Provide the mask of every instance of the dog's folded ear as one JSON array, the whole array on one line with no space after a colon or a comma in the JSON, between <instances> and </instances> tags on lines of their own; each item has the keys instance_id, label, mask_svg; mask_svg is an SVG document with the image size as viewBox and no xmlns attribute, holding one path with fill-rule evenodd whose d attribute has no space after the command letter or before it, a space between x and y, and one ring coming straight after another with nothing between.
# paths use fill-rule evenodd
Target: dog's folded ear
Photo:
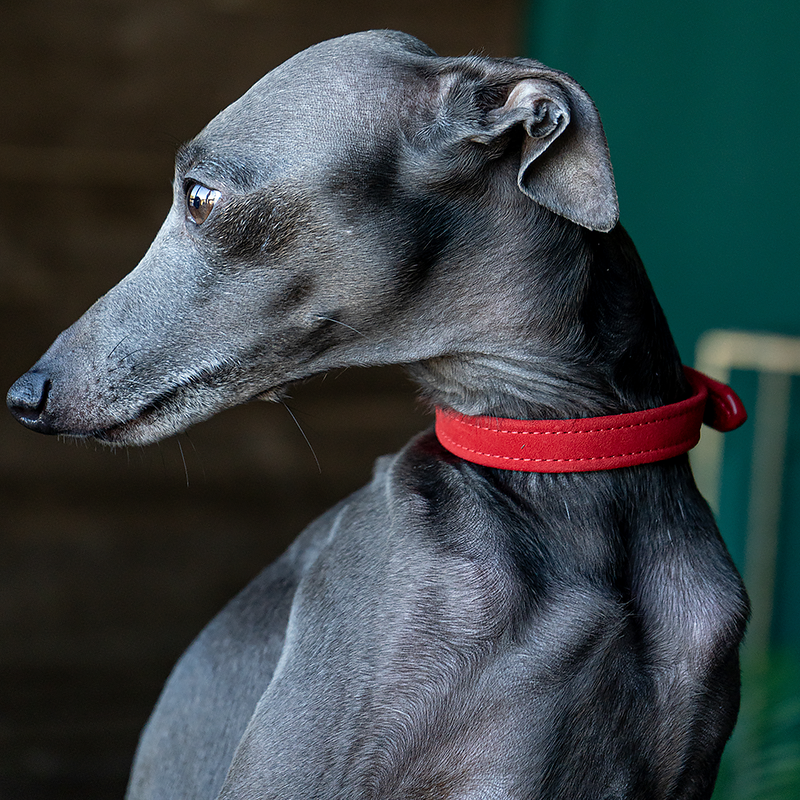
<instances>
[{"instance_id":1,"label":"dog's folded ear","mask_svg":"<svg viewBox=\"0 0 800 800\"><path fill-rule=\"evenodd\" d=\"M555 72L541 76L522 77L512 86L503 103L487 110L480 124L481 130L470 136L471 141L487 144L496 142L520 126L525 134L522 142L518 178L519 188L534 201L556 213L588 229L607 232L616 225L619 214L617 198L607 144L598 112L586 92L568 76Z\"/></svg>"}]
</instances>

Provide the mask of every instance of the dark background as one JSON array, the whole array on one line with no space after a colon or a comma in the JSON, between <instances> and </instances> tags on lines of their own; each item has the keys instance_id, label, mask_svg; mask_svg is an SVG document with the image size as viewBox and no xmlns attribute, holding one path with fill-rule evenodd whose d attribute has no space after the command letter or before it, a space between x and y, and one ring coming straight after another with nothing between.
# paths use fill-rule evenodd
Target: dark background
<instances>
[{"instance_id":1,"label":"dark background","mask_svg":"<svg viewBox=\"0 0 800 800\"><path fill-rule=\"evenodd\" d=\"M664 5L628 0L356 0L140 0L4 1L0 9L0 386L4 391L90 303L126 274L144 253L170 206L173 150L271 68L304 47L331 36L372 27L395 27L417 35L445 56L480 51L493 55L529 54L577 77L599 104L610 146L624 223L638 245L685 361L692 365L697 341L712 327L782 334L800 346L799 192L800 6L795 0L678 0ZM261 404L235 409L155 447L114 452L92 445L66 443L31 434L0 411L0 799L121 798L135 741L172 663L215 611L283 548L307 521L366 480L376 455L394 450L431 420L417 406L413 388L400 370L348 371L297 388L290 404L317 457L284 407ZM769 636L752 637L746 650L743 712L723 764L717 800L796 800L800 795L800 429L800 378L794 376L775 506L777 538L769 607ZM764 544L749 518L755 423L726 436L719 527L752 589L747 554ZM758 420L763 373L736 369L730 379Z\"/></svg>"},{"instance_id":2,"label":"dark background","mask_svg":"<svg viewBox=\"0 0 800 800\"><path fill-rule=\"evenodd\" d=\"M290 404L320 463L284 407L259 404L231 410L181 436L149 448L116 451L43 437L24 430L4 410L0 414L0 799L121 798L136 738L175 659L222 604L281 551L306 522L367 480L375 456L394 450L431 422L416 404L414 388L400 371L351 371L298 387ZM3 3L0 30L0 384L3 393L45 350L56 335L138 263L170 206L173 151L271 68L303 48L325 38L367 28L393 27L415 34L445 55L481 50L494 55L518 55L522 36L514 0L400 0L395 3L232 0L143 0Z\"/></svg>"}]
</instances>

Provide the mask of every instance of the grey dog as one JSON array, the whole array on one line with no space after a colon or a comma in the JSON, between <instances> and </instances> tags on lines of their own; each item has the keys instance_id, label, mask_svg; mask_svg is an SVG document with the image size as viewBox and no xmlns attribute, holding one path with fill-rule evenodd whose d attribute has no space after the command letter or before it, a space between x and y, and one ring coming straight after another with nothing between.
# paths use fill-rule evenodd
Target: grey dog
<instances>
[{"instance_id":1,"label":"grey dog","mask_svg":"<svg viewBox=\"0 0 800 800\"><path fill-rule=\"evenodd\" d=\"M621 226L606 142L594 103L570 77L528 59L442 58L411 36L368 31L308 48L270 73L178 151L172 209L137 269L89 309L10 390L8 403L16 417L31 429L124 445L152 443L232 405L258 398L276 399L290 383L327 370L356 365L406 364L430 403L465 414L522 419L567 419L628 412L680 401L690 393L675 346L634 247ZM683 455L646 465L571 474L539 474L481 466L451 455L429 430L377 464L371 483L326 513L209 624L177 665L141 738L128 792L129 800L208 799L690 800L710 797L722 750L735 722L739 700L738 648L748 613L746 595Z\"/></svg>"}]
</instances>

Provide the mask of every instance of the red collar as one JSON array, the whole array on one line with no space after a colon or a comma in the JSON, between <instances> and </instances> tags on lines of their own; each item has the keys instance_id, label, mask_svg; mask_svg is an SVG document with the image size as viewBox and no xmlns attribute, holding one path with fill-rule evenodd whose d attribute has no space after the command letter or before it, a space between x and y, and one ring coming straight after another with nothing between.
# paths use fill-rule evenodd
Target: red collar
<instances>
[{"instance_id":1,"label":"red collar","mask_svg":"<svg viewBox=\"0 0 800 800\"><path fill-rule=\"evenodd\" d=\"M466 416L449 409L436 408L436 434L441 444L450 452L466 460L486 466L520 471L556 473L605 470L664 460L688 451L698 443L703 422L720 431L727 432L740 426L748 418L742 402L731 388L685 366L685 374L695 392L688 399L665 406L625 414L569 420L518 420L479 416Z\"/></svg>"}]
</instances>

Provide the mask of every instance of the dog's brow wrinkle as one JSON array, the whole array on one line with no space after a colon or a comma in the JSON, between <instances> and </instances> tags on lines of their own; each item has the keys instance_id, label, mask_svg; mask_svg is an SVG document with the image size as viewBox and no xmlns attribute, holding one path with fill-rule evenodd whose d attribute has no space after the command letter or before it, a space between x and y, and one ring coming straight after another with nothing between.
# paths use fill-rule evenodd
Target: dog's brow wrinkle
<instances>
[{"instance_id":1,"label":"dog's brow wrinkle","mask_svg":"<svg viewBox=\"0 0 800 800\"><path fill-rule=\"evenodd\" d=\"M248 190L256 185L256 171L244 163L241 157L224 155L224 153L213 153L201 143L195 141L191 141L180 146L177 151L175 161L177 174L181 175L194 168L210 177L230 182L237 188Z\"/></svg>"},{"instance_id":2,"label":"dog's brow wrinkle","mask_svg":"<svg viewBox=\"0 0 800 800\"><path fill-rule=\"evenodd\" d=\"M185 172L193 163L199 159L200 147L194 142L185 142L177 149L175 160L177 172Z\"/></svg>"},{"instance_id":3,"label":"dog's brow wrinkle","mask_svg":"<svg viewBox=\"0 0 800 800\"><path fill-rule=\"evenodd\" d=\"M213 176L229 180L238 188L246 190L254 187L256 182L255 171L237 159L220 156L206 159L199 159L198 164L206 171Z\"/></svg>"}]
</instances>

